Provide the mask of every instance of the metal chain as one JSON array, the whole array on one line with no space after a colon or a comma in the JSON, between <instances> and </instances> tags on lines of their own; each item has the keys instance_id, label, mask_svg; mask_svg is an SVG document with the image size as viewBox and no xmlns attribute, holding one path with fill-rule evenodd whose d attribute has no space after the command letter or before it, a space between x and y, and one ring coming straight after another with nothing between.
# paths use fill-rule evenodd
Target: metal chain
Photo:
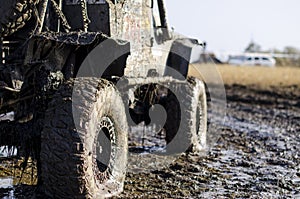
<instances>
[{"instance_id":1,"label":"metal chain","mask_svg":"<svg viewBox=\"0 0 300 199\"><path fill-rule=\"evenodd\" d=\"M82 13L83 21L83 27L85 32L89 31L88 30L88 28L90 21L88 17L87 7L87 3L86 0L80 0L80 4Z\"/></svg>"},{"instance_id":2,"label":"metal chain","mask_svg":"<svg viewBox=\"0 0 300 199\"><path fill-rule=\"evenodd\" d=\"M44 0L41 5L41 7L39 13L40 13L39 17L39 21L38 26L36 30L36 34L40 34L42 31L44 24L44 22L45 18L48 5L48 0Z\"/></svg>"},{"instance_id":3,"label":"metal chain","mask_svg":"<svg viewBox=\"0 0 300 199\"><path fill-rule=\"evenodd\" d=\"M68 22L64 14L59 7L59 6L56 2L55 0L51 0L51 2L55 12L57 15L61 20L61 22L66 32L69 32L71 28L71 27Z\"/></svg>"}]
</instances>

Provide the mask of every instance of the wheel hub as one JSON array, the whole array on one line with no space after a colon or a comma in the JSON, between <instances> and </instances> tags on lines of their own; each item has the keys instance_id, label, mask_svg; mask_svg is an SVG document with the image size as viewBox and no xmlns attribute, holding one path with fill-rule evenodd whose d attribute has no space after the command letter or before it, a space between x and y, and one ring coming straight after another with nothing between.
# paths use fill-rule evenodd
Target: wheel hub
<instances>
[{"instance_id":1,"label":"wheel hub","mask_svg":"<svg viewBox=\"0 0 300 199\"><path fill-rule=\"evenodd\" d=\"M107 116L103 117L102 117L98 127L99 131L95 140L94 155L95 161L94 159L95 165L95 171L97 178L101 181L103 181L108 178L111 173L111 163L114 159L115 150L116 146L116 137L115 128L112 120Z\"/></svg>"}]
</instances>

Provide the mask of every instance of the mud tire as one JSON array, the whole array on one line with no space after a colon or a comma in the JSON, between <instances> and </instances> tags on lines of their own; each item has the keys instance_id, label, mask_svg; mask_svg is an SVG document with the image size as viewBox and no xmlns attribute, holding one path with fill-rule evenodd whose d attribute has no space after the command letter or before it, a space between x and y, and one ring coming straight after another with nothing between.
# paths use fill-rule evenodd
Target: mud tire
<instances>
[{"instance_id":1,"label":"mud tire","mask_svg":"<svg viewBox=\"0 0 300 199\"><path fill-rule=\"evenodd\" d=\"M163 105L167 113L167 119L166 123L164 127L166 135L167 148L168 154L173 154L187 152L202 152L206 149L207 135L207 103L206 99L205 86L203 82L195 78L189 78L188 83L185 87L179 89L181 93L179 97L172 94L168 96L167 102Z\"/></svg>"},{"instance_id":2,"label":"mud tire","mask_svg":"<svg viewBox=\"0 0 300 199\"><path fill-rule=\"evenodd\" d=\"M40 0L2 0L1 2L0 11L1 15L0 16L0 35L4 36L8 36L12 34L21 28L25 26L27 21L31 18L33 14L34 6L38 4Z\"/></svg>"},{"instance_id":3,"label":"mud tire","mask_svg":"<svg viewBox=\"0 0 300 199\"><path fill-rule=\"evenodd\" d=\"M127 136L128 128L124 106L121 97L113 85L106 80L94 78L77 78L75 85L73 81L69 81L58 90L49 106L49 110L46 113L46 119L41 138L41 189L48 198L96 198L109 197L122 191L125 178L126 170L128 146L127 145ZM100 131L103 118L109 118L113 125L113 131L108 134L113 137L111 143L111 154L108 165L105 171L100 171L96 161L95 154L96 142Z\"/></svg>"},{"instance_id":4,"label":"mud tire","mask_svg":"<svg viewBox=\"0 0 300 199\"><path fill-rule=\"evenodd\" d=\"M208 140L207 133L207 100L205 87L204 82L203 82L196 78L191 78L190 77L189 82L192 87L192 91L193 91L191 95L192 96L191 111L188 115L189 115L191 119L192 129L192 135L190 151L195 152L199 152L204 151L207 147L207 138Z\"/></svg>"}]
</instances>

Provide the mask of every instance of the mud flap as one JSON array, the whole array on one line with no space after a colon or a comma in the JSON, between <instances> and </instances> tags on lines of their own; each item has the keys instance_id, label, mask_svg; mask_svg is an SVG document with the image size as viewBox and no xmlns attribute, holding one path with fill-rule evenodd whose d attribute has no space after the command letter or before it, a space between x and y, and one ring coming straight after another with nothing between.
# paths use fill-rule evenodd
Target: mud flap
<instances>
[{"instance_id":1,"label":"mud flap","mask_svg":"<svg viewBox=\"0 0 300 199\"><path fill-rule=\"evenodd\" d=\"M188 73L188 69L190 61L192 49L198 42L196 39L184 38L180 39L176 39L172 44L167 60L167 66L164 73L164 76L171 76L177 79L186 79Z\"/></svg>"}]
</instances>

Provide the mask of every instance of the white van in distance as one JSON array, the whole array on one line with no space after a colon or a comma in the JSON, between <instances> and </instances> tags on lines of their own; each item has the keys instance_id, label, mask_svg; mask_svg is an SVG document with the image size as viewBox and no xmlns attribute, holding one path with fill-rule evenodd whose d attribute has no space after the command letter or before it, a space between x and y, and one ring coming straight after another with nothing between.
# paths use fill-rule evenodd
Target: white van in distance
<instances>
[{"instance_id":1,"label":"white van in distance","mask_svg":"<svg viewBox=\"0 0 300 199\"><path fill-rule=\"evenodd\" d=\"M228 62L228 64L232 65L249 66L259 65L260 66L266 66L273 67L276 65L276 61L272 56L263 54L244 54L242 55L234 56L230 56Z\"/></svg>"}]
</instances>

